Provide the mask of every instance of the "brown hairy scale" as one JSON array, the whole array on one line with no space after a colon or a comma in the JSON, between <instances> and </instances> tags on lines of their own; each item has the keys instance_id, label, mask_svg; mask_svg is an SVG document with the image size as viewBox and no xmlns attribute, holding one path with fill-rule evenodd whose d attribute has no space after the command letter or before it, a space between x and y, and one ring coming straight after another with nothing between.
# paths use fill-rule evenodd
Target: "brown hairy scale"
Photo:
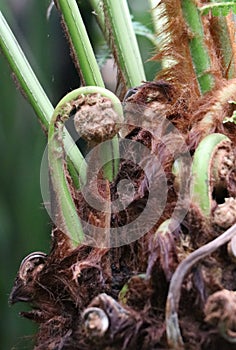
<instances>
[{"instance_id":1,"label":"brown hairy scale","mask_svg":"<svg viewBox=\"0 0 236 350\"><path fill-rule=\"evenodd\" d=\"M217 50L218 52L217 44L215 40L215 37L211 31L211 21L210 23L211 14L207 14L209 15L202 16L202 20L204 33L204 43L206 47L207 48L211 63L210 65L211 69L210 71L214 76L216 80L219 80L223 78L221 63L219 59L219 56L217 56ZM203 1L199 1L200 3Z\"/></svg>"},{"instance_id":2,"label":"brown hairy scale","mask_svg":"<svg viewBox=\"0 0 236 350\"><path fill-rule=\"evenodd\" d=\"M181 1L164 0L157 5L162 9L162 14L161 16L167 19L166 25L160 29L161 34L166 34L168 39L167 39L162 43L161 50L151 60L160 60L164 58L174 59L175 64L170 68L165 68L157 75L156 79L162 79L170 81L179 87L179 89L187 90L191 95L196 97L200 94L191 58L190 50L188 45L189 39L192 35L187 27L182 14L181 7Z\"/></svg>"},{"instance_id":3,"label":"brown hairy scale","mask_svg":"<svg viewBox=\"0 0 236 350\"><path fill-rule=\"evenodd\" d=\"M218 64L219 64L222 77L228 79L235 76L235 54L236 50L235 41L235 29L233 19L231 14L225 17L215 17L209 14L209 29L213 42L214 50L218 60ZM233 49L231 53L228 48L225 54L223 54L224 48L221 41L223 37L224 45L227 45ZM219 33L224 33L225 30L229 35L226 35L221 34L219 37Z\"/></svg>"},{"instance_id":4,"label":"brown hairy scale","mask_svg":"<svg viewBox=\"0 0 236 350\"><path fill-rule=\"evenodd\" d=\"M217 132L222 133L229 137L235 144L236 140L235 133L236 128L236 124L230 122L224 123L223 122L226 117L231 117L235 109L235 105L228 101L234 101L235 97L236 87L236 78L228 81L224 80L221 80L221 87L214 90L208 94L207 94L201 99L194 103L191 117L190 122L192 126L188 136L189 140L190 147L196 148L196 147L203 137L208 135L208 134ZM218 81L217 85L220 83Z\"/></svg>"},{"instance_id":5,"label":"brown hairy scale","mask_svg":"<svg viewBox=\"0 0 236 350\"><path fill-rule=\"evenodd\" d=\"M155 236L155 231L162 222L171 216L177 200L177 194L171 169L173 162L173 157L159 140L149 131L145 130L147 123L144 118L144 127L131 127L126 138L141 143L158 155L168 180L168 193L166 206L162 216L148 233L134 243L117 248L97 248L82 245L72 251L67 236L56 228L52 232L52 250L41 262L31 266L24 275L24 279L28 279L29 284L22 280L22 274L19 270L10 299L12 303L22 300L30 302L32 306L32 311L22 313L23 316L33 320L40 325L34 349L89 349L152 349L167 348L164 319L165 315L165 304L170 280L178 264L192 251L214 238L216 223L208 224L192 202L188 214L172 233ZM217 334L213 326L204 323L204 306L209 296L226 286L232 290L236 288L236 280L230 277L236 273L236 268L227 255L227 250L218 252L210 259L204 261L194 269L184 282L179 312L181 329L188 349L216 349L219 336L211 337ZM128 117L132 118L133 108L138 104L145 108L153 107L154 113L159 114L158 106L162 106L163 118L169 119L183 134L191 149L197 142L189 142L187 130L191 128L191 115L194 115L194 107L189 108L189 101L178 103L178 91L169 83L162 81L142 84L136 93L127 99L131 106L127 111ZM96 184L91 176L86 192L93 197L93 187L98 185L100 195L108 200L117 198L117 186L120 180L126 178L132 179L135 185L135 194L133 202L124 210L117 213L115 217L110 218L110 227L123 226L142 212L149 194L149 187L142 170L130 161L122 160L116 180L108 188L100 173ZM206 99L199 100L200 106L195 113L199 116L194 121L193 129L201 126L202 117L212 109L216 120L227 105L223 92L228 89L233 82L225 82L224 86ZM80 192L74 189L69 174L67 173L68 182L79 214L84 221L99 227L106 227L107 217L103 211L97 211L89 206ZM95 330L86 332L86 324L82 316L91 307L101 308L108 318L109 328L102 336L97 336ZM119 291L129 281L125 305L118 301ZM155 181L160 181L161 174L153 174L151 165L148 170ZM224 345L224 349L231 349L232 345L220 337L220 342ZM231 186L230 195L235 198L235 186ZM139 273L146 273L146 279L137 278ZM132 146L126 150L132 158ZM212 120L213 131L219 131ZM153 198L153 208L157 207ZM200 132L196 136L198 141ZM231 137L234 144L235 139Z\"/></svg>"}]
</instances>

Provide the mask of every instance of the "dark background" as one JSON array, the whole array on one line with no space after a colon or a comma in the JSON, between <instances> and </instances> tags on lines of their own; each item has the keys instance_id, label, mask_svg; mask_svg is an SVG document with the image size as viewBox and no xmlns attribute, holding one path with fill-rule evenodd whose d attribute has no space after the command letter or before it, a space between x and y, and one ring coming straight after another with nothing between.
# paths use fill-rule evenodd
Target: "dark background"
<instances>
[{"instance_id":1,"label":"dark background","mask_svg":"<svg viewBox=\"0 0 236 350\"><path fill-rule=\"evenodd\" d=\"M41 161L46 144L46 138L38 122L35 114L14 83L6 59L0 53L0 260L0 349L4 350L13 349L32 349L33 345L30 341L37 328L30 321L20 318L19 312L28 309L28 305L20 304L9 307L8 299L20 262L25 256L34 251L48 252L50 248L50 234L51 226L50 219L42 204L42 200L39 177ZM60 20L55 7L47 21L46 15L50 0L1 0L0 9L3 13L27 57L38 78L54 106L64 94L79 86L79 78L71 60L67 43L60 26ZM80 10L87 25L92 42L97 54L100 54L104 43L88 6L88 1L79 1ZM153 80L158 66L152 62L146 62L152 55L153 48L146 38L138 38L148 80ZM151 27L151 20L148 8L148 1L138 0L130 0L129 5L135 19ZM106 83L109 88L113 89L115 85L115 73L110 70ZM107 69L113 70L113 63L103 67L103 72L107 73Z\"/></svg>"}]
</instances>

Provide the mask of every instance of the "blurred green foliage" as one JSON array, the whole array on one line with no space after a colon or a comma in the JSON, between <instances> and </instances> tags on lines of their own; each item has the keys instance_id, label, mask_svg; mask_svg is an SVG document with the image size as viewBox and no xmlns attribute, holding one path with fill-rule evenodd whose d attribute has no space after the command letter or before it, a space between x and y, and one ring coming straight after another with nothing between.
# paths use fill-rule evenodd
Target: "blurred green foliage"
<instances>
[{"instance_id":1,"label":"blurred green foliage","mask_svg":"<svg viewBox=\"0 0 236 350\"><path fill-rule=\"evenodd\" d=\"M40 190L40 166L43 153L46 146L46 139L32 109L16 87L12 78L10 70L4 57L0 54L0 179L0 302L1 310L0 333L0 349L32 349L32 345L29 339L35 332L35 328L30 321L20 318L17 314L22 310L26 310L28 306L21 304L9 308L8 299L20 262L29 253L40 250L48 252L50 248L50 238L51 224L50 219L43 206ZM68 47L61 29L59 17L54 8L48 20L46 15L50 0L30 1L24 0L1 0L0 9L2 11L46 92L54 106L63 95L79 85L79 79L71 60ZM98 51L103 42L88 5L87 1L78 1L94 47ZM152 55L153 48L147 39L140 37L138 39L148 80L152 80L159 65L153 62L146 62ZM148 1L136 0L130 0L129 4L135 20L140 21L151 27L151 18L148 9Z\"/></svg>"}]
</instances>

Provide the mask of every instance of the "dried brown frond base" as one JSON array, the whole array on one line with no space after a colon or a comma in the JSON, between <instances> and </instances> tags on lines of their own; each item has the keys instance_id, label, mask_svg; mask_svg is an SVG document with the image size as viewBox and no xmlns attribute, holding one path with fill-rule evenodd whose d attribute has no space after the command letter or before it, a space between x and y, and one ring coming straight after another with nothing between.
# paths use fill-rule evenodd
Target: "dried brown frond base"
<instances>
[{"instance_id":1,"label":"dried brown frond base","mask_svg":"<svg viewBox=\"0 0 236 350\"><path fill-rule=\"evenodd\" d=\"M121 145L129 156L121 161L118 175L110 187L111 200L118 199L117 189L120 180L129 179L133 183L134 191L129 199L130 204L126 209L118 211L111 218L110 227L124 227L141 214L149 200L151 201L149 221L156 215L162 194L162 182L164 176L167 184L166 204L162 213L147 232L134 242L115 248L99 248L82 245L71 251L68 238L55 227L52 236L52 248L48 257L41 253L32 254L20 268L10 298L10 302L24 301L32 304L32 312L22 312L22 315L38 323L39 327L34 350L113 350L136 349L143 350L168 349L165 320L166 300L170 281L178 265L193 251L222 233L225 229L204 218L195 203L191 203L188 191L189 179L184 175L185 192L182 196L178 210L184 209L188 213L174 228L155 234L161 223L172 217L179 195L179 186L172 172L172 166L177 154L169 151L176 148L176 138L172 138L171 128L162 129L162 139L155 137L149 129L148 110L152 110L156 117L151 120L152 129L157 130L160 125L160 113L162 119L169 120L180 133L188 150L193 154L199 142L206 133L218 132L225 133L232 140L234 149L236 145L236 125L232 123L222 124L223 118L230 117L235 105L228 103L235 82L225 82L220 90L212 92L207 98L200 99L193 104L187 92L179 91L169 83L161 81L144 84L132 95L127 98L128 105L127 115L130 125L125 134L126 138L121 140ZM179 310L180 327L186 349L203 350L226 349L235 349L235 345L223 337L218 328L220 312L216 310L217 321L208 311L214 309L213 301L224 310L224 304L210 298L217 297L223 290L236 291L236 265L228 253L227 246L223 247L199 263L190 271L182 286ZM80 215L84 221L102 227L103 215L87 204L82 194L74 190L73 195ZM146 173L132 159L132 144L126 146L124 140L132 140L141 145L157 156L164 173L148 159L142 159L146 165ZM235 200L236 192L235 166L230 170L228 195ZM144 125L134 126L133 119L137 106L144 110ZM228 308L231 333L235 333L235 305L233 309ZM158 196L152 197L150 191L151 182L157 184ZM209 125L203 121L205 116L211 114ZM121 239L125 240L127 231L123 230ZM182 140L177 148L181 154ZM88 187L88 191L93 197L93 191ZM221 204L215 199L215 207Z\"/></svg>"}]
</instances>

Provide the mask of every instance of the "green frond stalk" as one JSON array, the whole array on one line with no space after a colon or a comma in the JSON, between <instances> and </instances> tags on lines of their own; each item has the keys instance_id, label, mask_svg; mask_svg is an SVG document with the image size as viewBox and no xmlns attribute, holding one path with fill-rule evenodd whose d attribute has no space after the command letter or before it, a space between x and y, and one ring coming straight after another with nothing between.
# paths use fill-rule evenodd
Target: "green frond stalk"
<instances>
[{"instance_id":1,"label":"green frond stalk","mask_svg":"<svg viewBox=\"0 0 236 350\"><path fill-rule=\"evenodd\" d=\"M61 120L57 120L59 114L54 113L50 124L48 138L48 155L50 174L55 200L50 204L53 206L52 211L56 213L54 219L58 228L70 238L71 248L75 248L84 241L84 235L82 226L76 210L75 204L71 195L69 185L65 173L65 162L64 158L62 141L63 139L63 124Z\"/></svg>"},{"instance_id":2,"label":"green frond stalk","mask_svg":"<svg viewBox=\"0 0 236 350\"><path fill-rule=\"evenodd\" d=\"M31 67L20 46L11 30L6 21L2 13L0 11L0 45L1 49L7 60L9 65L18 82L23 93L25 95L32 106L42 125L45 130L47 130L49 125L50 120L54 109L52 105L34 73Z\"/></svg>"},{"instance_id":3,"label":"green frond stalk","mask_svg":"<svg viewBox=\"0 0 236 350\"><path fill-rule=\"evenodd\" d=\"M101 0L89 0L90 3L92 8L93 8L93 13L103 33L105 33L105 20L103 8L103 1Z\"/></svg>"},{"instance_id":4,"label":"green frond stalk","mask_svg":"<svg viewBox=\"0 0 236 350\"><path fill-rule=\"evenodd\" d=\"M189 44L192 58L195 70L202 94L206 93L212 89L214 85L214 80L213 76L210 72L211 66L211 62L207 48L204 41L204 32L200 14L195 0L181 0L183 14L187 24L192 37L190 39Z\"/></svg>"},{"instance_id":5,"label":"green frond stalk","mask_svg":"<svg viewBox=\"0 0 236 350\"><path fill-rule=\"evenodd\" d=\"M146 26L142 23L137 21L132 20L132 24L134 31L134 32L137 36L141 36L144 37L149 40L151 44L155 47L158 43L158 39L152 31ZM104 14L102 1L100 0L89 0L91 5L93 9L93 13L103 33L105 34L105 19Z\"/></svg>"},{"instance_id":6,"label":"green frond stalk","mask_svg":"<svg viewBox=\"0 0 236 350\"><path fill-rule=\"evenodd\" d=\"M126 0L121 0L117 1L111 0L104 0L103 2L104 4L105 16L109 32L108 35L112 34L112 40L111 44L115 59L117 62L119 69L121 70L125 80L125 84L127 88L128 88L140 85L146 79L143 66L142 61L135 34L133 28L131 19L128 7Z\"/></svg>"},{"instance_id":7,"label":"green frond stalk","mask_svg":"<svg viewBox=\"0 0 236 350\"><path fill-rule=\"evenodd\" d=\"M91 85L104 87L104 83L92 48L90 41L79 10L77 4L75 0L56 0L55 2L61 13L66 32L72 51L74 62L78 70L85 85Z\"/></svg>"},{"instance_id":8,"label":"green frond stalk","mask_svg":"<svg viewBox=\"0 0 236 350\"><path fill-rule=\"evenodd\" d=\"M38 80L22 50L1 12L0 15L0 46L9 64L12 71L16 78L23 93L33 108L43 128L47 133L49 125L54 109L52 105ZM73 147L74 143L71 137L67 131L65 131L65 144L68 151L68 156L74 168L78 174L80 173L81 178L85 183L86 175L86 168L80 169L78 165L84 158L77 147Z\"/></svg>"},{"instance_id":9,"label":"green frond stalk","mask_svg":"<svg viewBox=\"0 0 236 350\"><path fill-rule=\"evenodd\" d=\"M117 174L118 174L120 161L118 157L119 157L119 143L118 136L116 136L111 140L105 142L107 143L103 144L103 142L100 146L100 150L102 162L104 163L103 169L104 177L110 182L111 182L115 179Z\"/></svg>"},{"instance_id":10,"label":"green frond stalk","mask_svg":"<svg viewBox=\"0 0 236 350\"><path fill-rule=\"evenodd\" d=\"M228 79L231 79L235 77L236 70L235 63L236 58L234 57L235 53L232 47L232 44L230 38L229 31L226 18L219 17L215 20L217 20L217 30L219 41L219 46L220 52L222 59L222 65L224 69L224 72Z\"/></svg>"}]
</instances>

